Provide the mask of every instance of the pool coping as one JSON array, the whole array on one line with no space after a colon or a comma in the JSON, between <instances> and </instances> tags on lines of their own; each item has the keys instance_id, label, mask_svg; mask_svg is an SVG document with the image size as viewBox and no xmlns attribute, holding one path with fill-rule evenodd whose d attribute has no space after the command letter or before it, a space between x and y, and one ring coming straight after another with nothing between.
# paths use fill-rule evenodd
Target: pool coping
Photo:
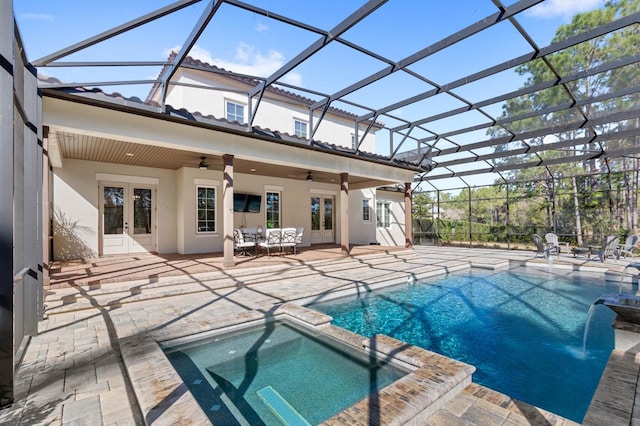
<instances>
[{"instance_id":1,"label":"pool coping","mask_svg":"<svg viewBox=\"0 0 640 426\"><path fill-rule=\"evenodd\" d=\"M379 424L401 425L411 421L423 422L470 384L475 367L383 335L368 338L330 324L332 317L294 303L288 302L265 311L254 310L239 314L216 326L195 325L189 328L173 326L121 340L121 351L124 364L146 424L182 424L186 419L193 424L212 424L162 350L161 343L216 331L224 331L256 323L285 318L293 322L301 322L305 326L386 361L393 361L410 370L408 374L387 386L373 396L369 396L325 421L325 425L369 424L372 415Z\"/></svg>"}]
</instances>

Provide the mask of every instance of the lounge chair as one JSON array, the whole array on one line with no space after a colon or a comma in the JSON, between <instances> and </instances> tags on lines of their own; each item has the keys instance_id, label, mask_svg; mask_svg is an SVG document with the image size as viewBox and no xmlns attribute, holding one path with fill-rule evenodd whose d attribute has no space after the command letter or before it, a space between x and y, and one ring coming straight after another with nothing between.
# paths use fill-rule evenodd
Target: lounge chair
<instances>
[{"instance_id":1,"label":"lounge chair","mask_svg":"<svg viewBox=\"0 0 640 426\"><path fill-rule=\"evenodd\" d=\"M626 238L625 244L621 244L618 246L619 256L625 256L623 257L629 256L634 258L633 250L636 246L638 242L638 235L631 235Z\"/></svg>"},{"instance_id":2,"label":"lounge chair","mask_svg":"<svg viewBox=\"0 0 640 426\"><path fill-rule=\"evenodd\" d=\"M540 255L545 258L553 254L558 255L558 247L556 246L554 247L547 244L543 241L542 237L537 234L533 234L533 240L536 246L536 258Z\"/></svg>"},{"instance_id":3,"label":"lounge chair","mask_svg":"<svg viewBox=\"0 0 640 426\"><path fill-rule=\"evenodd\" d=\"M618 247L619 243L619 239L616 235L611 235L604 238L602 242L601 248L592 252L597 255L602 263L608 258L612 257L616 260L619 259L619 252Z\"/></svg>"},{"instance_id":4,"label":"lounge chair","mask_svg":"<svg viewBox=\"0 0 640 426\"><path fill-rule=\"evenodd\" d=\"M253 246L254 252L256 245L255 241L248 241L244 239L244 236L241 230L236 228L234 231L234 250L238 252L238 256L252 256L248 253L247 249L252 248Z\"/></svg>"}]
</instances>

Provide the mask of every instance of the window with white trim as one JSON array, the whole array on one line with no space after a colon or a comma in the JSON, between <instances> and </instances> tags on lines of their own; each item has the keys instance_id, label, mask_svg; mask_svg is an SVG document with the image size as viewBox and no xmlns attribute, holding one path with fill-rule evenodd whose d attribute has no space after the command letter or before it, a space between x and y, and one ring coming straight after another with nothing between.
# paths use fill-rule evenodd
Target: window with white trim
<instances>
[{"instance_id":1,"label":"window with white trim","mask_svg":"<svg viewBox=\"0 0 640 426\"><path fill-rule=\"evenodd\" d=\"M376 204L376 219L378 228L386 228L390 227L390 206L389 202L384 202L378 201Z\"/></svg>"},{"instance_id":2,"label":"window with white trim","mask_svg":"<svg viewBox=\"0 0 640 426\"><path fill-rule=\"evenodd\" d=\"M295 119L294 122L294 134L299 137L306 138L308 134L308 126L307 122Z\"/></svg>"},{"instance_id":3,"label":"window with white trim","mask_svg":"<svg viewBox=\"0 0 640 426\"><path fill-rule=\"evenodd\" d=\"M371 220L370 209L371 211L370 204L370 200L368 199L363 199L362 202L362 218L363 222L370 222Z\"/></svg>"},{"instance_id":4,"label":"window with white trim","mask_svg":"<svg viewBox=\"0 0 640 426\"><path fill-rule=\"evenodd\" d=\"M236 121L239 123L243 123L245 122L244 118L244 114L245 106L241 104L235 103L230 101L226 101L226 119L230 121Z\"/></svg>"},{"instance_id":5,"label":"window with white trim","mask_svg":"<svg viewBox=\"0 0 640 426\"><path fill-rule=\"evenodd\" d=\"M265 202L266 226L267 229L276 228L281 228L281 217L280 204L281 193L272 191L266 191Z\"/></svg>"},{"instance_id":6,"label":"window with white trim","mask_svg":"<svg viewBox=\"0 0 640 426\"><path fill-rule=\"evenodd\" d=\"M196 233L215 233L217 229L216 226L216 191L215 187L197 185L196 188Z\"/></svg>"}]
</instances>

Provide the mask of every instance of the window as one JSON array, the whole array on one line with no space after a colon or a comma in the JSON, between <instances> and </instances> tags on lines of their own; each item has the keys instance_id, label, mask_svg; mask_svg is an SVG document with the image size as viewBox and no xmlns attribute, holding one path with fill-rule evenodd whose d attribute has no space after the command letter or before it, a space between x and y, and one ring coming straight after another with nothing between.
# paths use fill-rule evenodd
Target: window
<instances>
[{"instance_id":1,"label":"window","mask_svg":"<svg viewBox=\"0 0 640 426\"><path fill-rule=\"evenodd\" d=\"M271 192L267 191L266 194L265 201L266 225L267 229L274 228L281 228L280 213L280 192Z\"/></svg>"},{"instance_id":2,"label":"window","mask_svg":"<svg viewBox=\"0 0 640 426\"><path fill-rule=\"evenodd\" d=\"M357 143L356 139L355 134L351 134L351 144L353 149L357 149Z\"/></svg>"},{"instance_id":3,"label":"window","mask_svg":"<svg viewBox=\"0 0 640 426\"><path fill-rule=\"evenodd\" d=\"M388 202L377 202L376 209L376 213L377 227L381 227L386 228L390 227L390 206Z\"/></svg>"},{"instance_id":4,"label":"window","mask_svg":"<svg viewBox=\"0 0 640 426\"><path fill-rule=\"evenodd\" d=\"M294 120L294 132L296 136L306 138L307 136L307 123L303 121L298 120Z\"/></svg>"},{"instance_id":5,"label":"window","mask_svg":"<svg viewBox=\"0 0 640 426\"><path fill-rule=\"evenodd\" d=\"M369 199L365 199L363 200L362 201L362 220L365 222L369 222L371 221L370 214L370 201Z\"/></svg>"},{"instance_id":6,"label":"window","mask_svg":"<svg viewBox=\"0 0 640 426\"><path fill-rule=\"evenodd\" d=\"M240 123L244 123L244 105L238 104L233 102L227 101L226 104L226 119L230 121L236 121Z\"/></svg>"},{"instance_id":7,"label":"window","mask_svg":"<svg viewBox=\"0 0 640 426\"><path fill-rule=\"evenodd\" d=\"M216 232L216 212L215 208L216 202L216 191L214 187L196 186L197 198L197 228L196 226L197 233Z\"/></svg>"}]
</instances>

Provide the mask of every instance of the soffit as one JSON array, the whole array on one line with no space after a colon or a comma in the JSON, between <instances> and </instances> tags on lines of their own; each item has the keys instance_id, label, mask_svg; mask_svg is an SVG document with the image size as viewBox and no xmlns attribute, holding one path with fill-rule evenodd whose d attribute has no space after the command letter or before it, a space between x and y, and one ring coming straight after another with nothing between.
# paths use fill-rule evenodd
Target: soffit
<instances>
[{"instance_id":1,"label":"soffit","mask_svg":"<svg viewBox=\"0 0 640 426\"><path fill-rule=\"evenodd\" d=\"M198 168L203 155L209 170L223 170L223 158L219 156L159 146L140 144L59 130L52 130L49 134L50 141L58 145L62 159L71 159L156 168L176 170L185 167ZM273 165L268 163L248 160L234 157L234 173L251 174L287 179L306 180L309 171L312 171L313 182L340 183L340 173L331 173L324 171L312 170L291 166ZM370 182L369 178L349 175L349 183L355 185Z\"/></svg>"}]
</instances>

